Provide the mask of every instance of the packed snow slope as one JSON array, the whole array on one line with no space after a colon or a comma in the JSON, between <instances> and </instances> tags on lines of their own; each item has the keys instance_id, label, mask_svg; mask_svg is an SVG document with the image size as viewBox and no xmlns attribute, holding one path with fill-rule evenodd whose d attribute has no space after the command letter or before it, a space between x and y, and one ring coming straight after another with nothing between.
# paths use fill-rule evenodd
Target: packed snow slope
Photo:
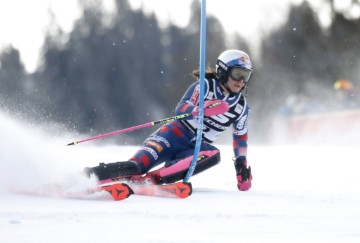
<instances>
[{"instance_id":1,"label":"packed snow slope","mask_svg":"<svg viewBox=\"0 0 360 243\"><path fill-rule=\"evenodd\" d=\"M99 162L110 162L128 159L136 151L137 147L99 146L91 142L69 147L65 145L75 139L83 139L66 134L51 136L43 128L33 127L18 122L0 113L0 151L0 166L1 170L0 185L0 243L42 243L137 242L248 242L327 242L360 242L360 184L359 167L360 158L358 148L332 146L320 147L298 146L255 146L250 143L248 159L253 171L253 186L249 192L237 192L231 146L220 146L222 158L220 165L190 179L193 185L193 195L186 199L159 198L134 195L124 201L115 202L101 193L77 198L69 198L56 191L49 192L48 188L56 185L65 188L71 192L76 192L95 184L94 180L85 178L81 173L83 167L95 165Z\"/></svg>"}]
</instances>

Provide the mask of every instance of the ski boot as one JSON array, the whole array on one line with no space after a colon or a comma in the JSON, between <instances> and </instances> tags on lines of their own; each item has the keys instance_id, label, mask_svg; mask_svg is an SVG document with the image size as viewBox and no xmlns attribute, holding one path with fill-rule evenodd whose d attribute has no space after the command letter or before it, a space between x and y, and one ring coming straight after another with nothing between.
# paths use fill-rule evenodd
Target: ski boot
<instances>
[{"instance_id":1,"label":"ski boot","mask_svg":"<svg viewBox=\"0 0 360 243\"><path fill-rule=\"evenodd\" d=\"M105 164L106 163L100 163L99 166L92 167L88 167L84 169L86 175L89 177L92 175L94 175L99 179L97 180L101 181L109 179L125 179L130 177L134 175L138 175L141 174L141 169L137 163L135 162L129 161L126 161L122 162L117 162Z\"/></svg>"}]
</instances>

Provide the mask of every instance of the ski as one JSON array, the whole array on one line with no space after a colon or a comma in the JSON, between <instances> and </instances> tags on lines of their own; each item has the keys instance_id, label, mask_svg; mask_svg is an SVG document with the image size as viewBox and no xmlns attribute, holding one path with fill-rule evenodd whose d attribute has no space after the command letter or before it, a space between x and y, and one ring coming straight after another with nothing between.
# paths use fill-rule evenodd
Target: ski
<instances>
[{"instance_id":1,"label":"ski","mask_svg":"<svg viewBox=\"0 0 360 243\"><path fill-rule=\"evenodd\" d=\"M123 183L115 183L115 184L103 186L100 186L99 188L100 192L101 190L109 192L112 197L115 201L123 200L127 198L132 194L134 194L134 192L127 184Z\"/></svg>"},{"instance_id":2,"label":"ski","mask_svg":"<svg viewBox=\"0 0 360 243\"><path fill-rule=\"evenodd\" d=\"M151 196L164 197L181 198L185 198L189 197L192 193L192 187L191 183L183 182L177 182L175 183L163 185L141 184L130 184L129 182L129 185L132 189L134 192L134 194L141 195Z\"/></svg>"},{"instance_id":3,"label":"ski","mask_svg":"<svg viewBox=\"0 0 360 243\"><path fill-rule=\"evenodd\" d=\"M100 190L104 190L110 193L114 200L118 201L123 200L127 198L132 194L139 195L160 197L179 198L185 198L189 197L192 193L192 187L191 183L185 182L178 182L170 184L162 185L158 185L142 183L135 183L129 182L125 183L121 182L119 183L115 183L110 185L100 186Z\"/></svg>"},{"instance_id":4,"label":"ski","mask_svg":"<svg viewBox=\"0 0 360 243\"><path fill-rule=\"evenodd\" d=\"M107 200L111 198L116 201L125 200L134 194L139 195L174 198L186 198L190 196L192 192L192 188L191 183L179 182L163 185L150 184L149 182L140 182L119 181L106 185L100 185L93 187L77 190L73 190L70 188L59 185L50 185L42 186L39 188L18 188L14 187L8 190L14 193L19 194L35 196L55 197L77 199L103 199ZM100 192L106 192L108 193L98 194Z\"/></svg>"}]
</instances>

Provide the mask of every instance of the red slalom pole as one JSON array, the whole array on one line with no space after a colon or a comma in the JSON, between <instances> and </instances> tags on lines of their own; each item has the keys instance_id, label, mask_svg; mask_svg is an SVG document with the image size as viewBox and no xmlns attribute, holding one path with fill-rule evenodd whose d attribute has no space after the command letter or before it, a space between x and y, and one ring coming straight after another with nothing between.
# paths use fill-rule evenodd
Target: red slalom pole
<instances>
[{"instance_id":1,"label":"red slalom pole","mask_svg":"<svg viewBox=\"0 0 360 243\"><path fill-rule=\"evenodd\" d=\"M168 123L166 122L172 121L178 119L182 119L187 118L198 114L195 112L191 112L193 113L187 113L162 119L160 120L147 123L131 127L116 131L100 135L82 140L72 142L68 144L67 145L67 146L74 145L85 142L93 140L107 137L122 133L129 132L140 129L152 126L159 124Z\"/></svg>"}]
</instances>

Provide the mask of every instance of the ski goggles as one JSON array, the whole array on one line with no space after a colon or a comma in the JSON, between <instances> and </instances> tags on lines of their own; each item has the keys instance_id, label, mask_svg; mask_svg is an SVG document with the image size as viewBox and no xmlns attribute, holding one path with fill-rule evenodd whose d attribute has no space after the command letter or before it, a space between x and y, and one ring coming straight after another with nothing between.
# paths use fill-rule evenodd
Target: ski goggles
<instances>
[{"instance_id":1,"label":"ski goggles","mask_svg":"<svg viewBox=\"0 0 360 243\"><path fill-rule=\"evenodd\" d=\"M234 67L236 68L231 68L229 72L229 77L235 81L239 81L242 80L246 83L248 82L251 76L252 72L252 70L238 67Z\"/></svg>"}]
</instances>

